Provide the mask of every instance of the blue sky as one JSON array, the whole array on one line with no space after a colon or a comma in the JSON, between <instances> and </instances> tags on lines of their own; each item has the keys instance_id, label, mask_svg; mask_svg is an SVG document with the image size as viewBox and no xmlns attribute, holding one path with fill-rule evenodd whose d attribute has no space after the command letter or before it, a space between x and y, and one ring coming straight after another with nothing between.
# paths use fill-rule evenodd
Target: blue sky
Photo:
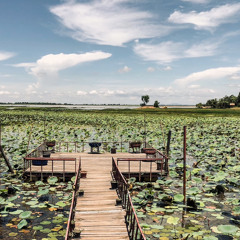
<instances>
[{"instance_id":1,"label":"blue sky","mask_svg":"<svg viewBox=\"0 0 240 240\"><path fill-rule=\"evenodd\" d=\"M140 104L142 95L149 94L151 105L156 99L162 104L195 104L213 98L218 98L232 94L237 95L240 90L240 2L232 0L76 0L63 1L59 0L41 0L37 1L29 0L9 0L0 2L0 102L6 102L29 101L34 102L89 103Z\"/></svg>"}]
</instances>

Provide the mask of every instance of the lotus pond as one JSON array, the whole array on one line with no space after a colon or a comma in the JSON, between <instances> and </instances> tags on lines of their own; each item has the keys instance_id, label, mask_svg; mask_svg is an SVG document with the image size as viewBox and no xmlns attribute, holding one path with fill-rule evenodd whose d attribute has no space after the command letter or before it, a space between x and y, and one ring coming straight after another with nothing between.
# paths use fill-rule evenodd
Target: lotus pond
<instances>
[{"instance_id":1,"label":"lotus pond","mask_svg":"<svg viewBox=\"0 0 240 240\"><path fill-rule=\"evenodd\" d=\"M49 177L47 182L36 181L35 183L31 183L25 182L21 179L10 175L3 174L1 179L0 198L0 217L1 221L0 228L0 239L61 239L65 236L68 217L69 206L71 202L72 192L72 182L66 183L58 182L57 177Z\"/></svg>"},{"instance_id":2,"label":"lotus pond","mask_svg":"<svg viewBox=\"0 0 240 240\"><path fill-rule=\"evenodd\" d=\"M38 146L45 138L51 140L71 142L95 141L120 142L136 141L146 139L155 148L164 151L166 143L166 137L169 130L172 131L170 165L170 172L168 178L160 178L154 183L138 183L134 179L130 179L131 190L138 217L145 233L147 239L159 239L163 240L174 239L201 239L205 240L240 239L240 167L239 163L240 157L240 122L239 113L225 115L212 112L195 112L180 110L168 112L158 111L137 111L133 110L119 111L90 111L47 109L10 109L2 108L0 112L2 127L2 145L16 172L12 175L6 172L6 168L3 160L1 160L0 180L1 184L0 211L0 230L2 239L63 239L66 219L68 215L69 203L71 199L71 182L65 184L57 182L53 185L39 182L29 183L22 178L22 158L28 152ZM182 202L182 160L183 126L187 126L187 193L189 206L184 206ZM9 185L17 189L13 195L5 195ZM127 145L123 145L123 151L128 151Z\"/></svg>"}]
</instances>

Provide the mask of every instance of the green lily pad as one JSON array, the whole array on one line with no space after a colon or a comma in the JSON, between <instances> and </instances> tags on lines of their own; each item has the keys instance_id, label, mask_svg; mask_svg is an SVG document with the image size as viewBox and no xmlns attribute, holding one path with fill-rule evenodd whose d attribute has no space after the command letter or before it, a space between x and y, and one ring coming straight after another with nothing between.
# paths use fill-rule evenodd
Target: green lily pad
<instances>
[{"instance_id":1,"label":"green lily pad","mask_svg":"<svg viewBox=\"0 0 240 240\"><path fill-rule=\"evenodd\" d=\"M24 227L28 225L27 221L24 219L20 221L18 225L17 224L18 229L22 229Z\"/></svg>"},{"instance_id":2,"label":"green lily pad","mask_svg":"<svg viewBox=\"0 0 240 240\"><path fill-rule=\"evenodd\" d=\"M42 225L48 225L52 223L49 221L43 221L39 223Z\"/></svg>"},{"instance_id":3,"label":"green lily pad","mask_svg":"<svg viewBox=\"0 0 240 240\"><path fill-rule=\"evenodd\" d=\"M58 178L56 176L52 176L47 179L47 180L50 185L53 185L58 182Z\"/></svg>"},{"instance_id":4,"label":"green lily pad","mask_svg":"<svg viewBox=\"0 0 240 240\"><path fill-rule=\"evenodd\" d=\"M22 213L24 211L22 210L17 210L9 213L13 215L18 215Z\"/></svg>"},{"instance_id":5,"label":"green lily pad","mask_svg":"<svg viewBox=\"0 0 240 240\"><path fill-rule=\"evenodd\" d=\"M219 239L214 236L206 236L202 239L205 240L217 240Z\"/></svg>"},{"instance_id":6,"label":"green lily pad","mask_svg":"<svg viewBox=\"0 0 240 240\"><path fill-rule=\"evenodd\" d=\"M60 201L56 203L57 206L64 207L66 206L66 203L65 203L61 201Z\"/></svg>"},{"instance_id":7,"label":"green lily pad","mask_svg":"<svg viewBox=\"0 0 240 240\"><path fill-rule=\"evenodd\" d=\"M239 228L233 225L220 225L217 227L220 232L224 234L229 234L234 235L239 229Z\"/></svg>"},{"instance_id":8,"label":"green lily pad","mask_svg":"<svg viewBox=\"0 0 240 240\"><path fill-rule=\"evenodd\" d=\"M184 198L183 194L178 194L174 195L174 201L177 202L181 202L185 199Z\"/></svg>"},{"instance_id":9,"label":"green lily pad","mask_svg":"<svg viewBox=\"0 0 240 240\"><path fill-rule=\"evenodd\" d=\"M19 218L25 219L30 217L32 213L31 211L24 211L26 212L22 212L19 216Z\"/></svg>"},{"instance_id":10,"label":"green lily pad","mask_svg":"<svg viewBox=\"0 0 240 240\"><path fill-rule=\"evenodd\" d=\"M167 223L175 225L177 225L180 219L177 217L171 217L173 216L169 217L167 220Z\"/></svg>"}]
</instances>

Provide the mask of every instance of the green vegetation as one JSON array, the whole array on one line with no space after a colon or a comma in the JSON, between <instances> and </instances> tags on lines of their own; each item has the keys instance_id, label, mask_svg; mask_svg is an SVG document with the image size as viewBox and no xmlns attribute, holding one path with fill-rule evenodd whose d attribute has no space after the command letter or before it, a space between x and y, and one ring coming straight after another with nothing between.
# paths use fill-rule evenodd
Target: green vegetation
<instances>
[{"instance_id":1,"label":"green vegetation","mask_svg":"<svg viewBox=\"0 0 240 240\"><path fill-rule=\"evenodd\" d=\"M221 108L223 109L237 106L240 107L240 91L238 95L239 96L230 95L232 96L226 96L218 100L215 98L216 99L211 99L206 102L206 104L199 103L195 106L199 108L206 107L217 108Z\"/></svg>"},{"instance_id":2,"label":"green vegetation","mask_svg":"<svg viewBox=\"0 0 240 240\"><path fill-rule=\"evenodd\" d=\"M239 239L240 233L239 229L240 169L239 165L240 155L240 109L147 109L121 110L111 109L99 111L86 111L55 108L19 108L9 109L3 106L0 110L1 122L3 126L2 137L2 144L16 172L12 175L5 172L6 167L3 161L0 162L0 178L1 182L0 195L0 231L8 231L7 235L20 237L23 231L29 231L29 235L36 231L36 236L41 235L41 238L55 238L60 239L64 235L63 226L66 216L59 213L56 209L68 209L71 200L68 192L71 187L71 183L67 183L63 189L55 177L49 178L47 184L39 181L32 185L21 178L23 157L29 151L35 148L45 139L54 139L58 141L77 142L90 141L125 142L144 139L146 133L146 139L154 147L164 152L166 138L168 131L172 130L172 136L170 158L170 176L166 179L160 177L154 184L133 182L132 195L139 219L147 239L185 239L188 235L188 240L198 240L217 239L221 236L228 236L235 240ZM194 201L195 205L185 213L186 207L182 203L182 158L183 126L187 126L187 196ZM17 192L10 196L6 195L10 184L15 187ZM48 204L39 201L40 197L50 196ZM225 192L221 195L218 186L222 186ZM128 151L128 144L123 145L123 151ZM117 151L120 151L120 145L116 143ZM109 144L107 148L113 146ZM49 222L54 225L49 226ZM28 239L32 239L31 234Z\"/></svg>"}]
</instances>

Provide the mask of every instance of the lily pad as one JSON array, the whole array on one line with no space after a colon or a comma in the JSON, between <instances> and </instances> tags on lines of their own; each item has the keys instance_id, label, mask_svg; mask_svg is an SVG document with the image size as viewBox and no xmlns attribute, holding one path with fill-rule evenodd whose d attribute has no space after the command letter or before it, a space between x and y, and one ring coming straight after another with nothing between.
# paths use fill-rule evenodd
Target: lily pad
<instances>
[{"instance_id":1,"label":"lily pad","mask_svg":"<svg viewBox=\"0 0 240 240\"><path fill-rule=\"evenodd\" d=\"M29 224L27 222L24 218L22 221L21 219L21 223L20 221L18 225L17 224L18 229L21 229Z\"/></svg>"},{"instance_id":2,"label":"lily pad","mask_svg":"<svg viewBox=\"0 0 240 240\"><path fill-rule=\"evenodd\" d=\"M174 195L174 201L177 202L181 202L185 199L184 198L183 194L178 194Z\"/></svg>"},{"instance_id":3,"label":"lily pad","mask_svg":"<svg viewBox=\"0 0 240 240\"><path fill-rule=\"evenodd\" d=\"M226 234L234 235L239 229L239 228L233 225L220 225L219 224L218 229L221 233Z\"/></svg>"},{"instance_id":4,"label":"lily pad","mask_svg":"<svg viewBox=\"0 0 240 240\"><path fill-rule=\"evenodd\" d=\"M19 218L25 219L30 217L32 213L31 211L24 211L26 212L22 212L19 216Z\"/></svg>"}]
</instances>

